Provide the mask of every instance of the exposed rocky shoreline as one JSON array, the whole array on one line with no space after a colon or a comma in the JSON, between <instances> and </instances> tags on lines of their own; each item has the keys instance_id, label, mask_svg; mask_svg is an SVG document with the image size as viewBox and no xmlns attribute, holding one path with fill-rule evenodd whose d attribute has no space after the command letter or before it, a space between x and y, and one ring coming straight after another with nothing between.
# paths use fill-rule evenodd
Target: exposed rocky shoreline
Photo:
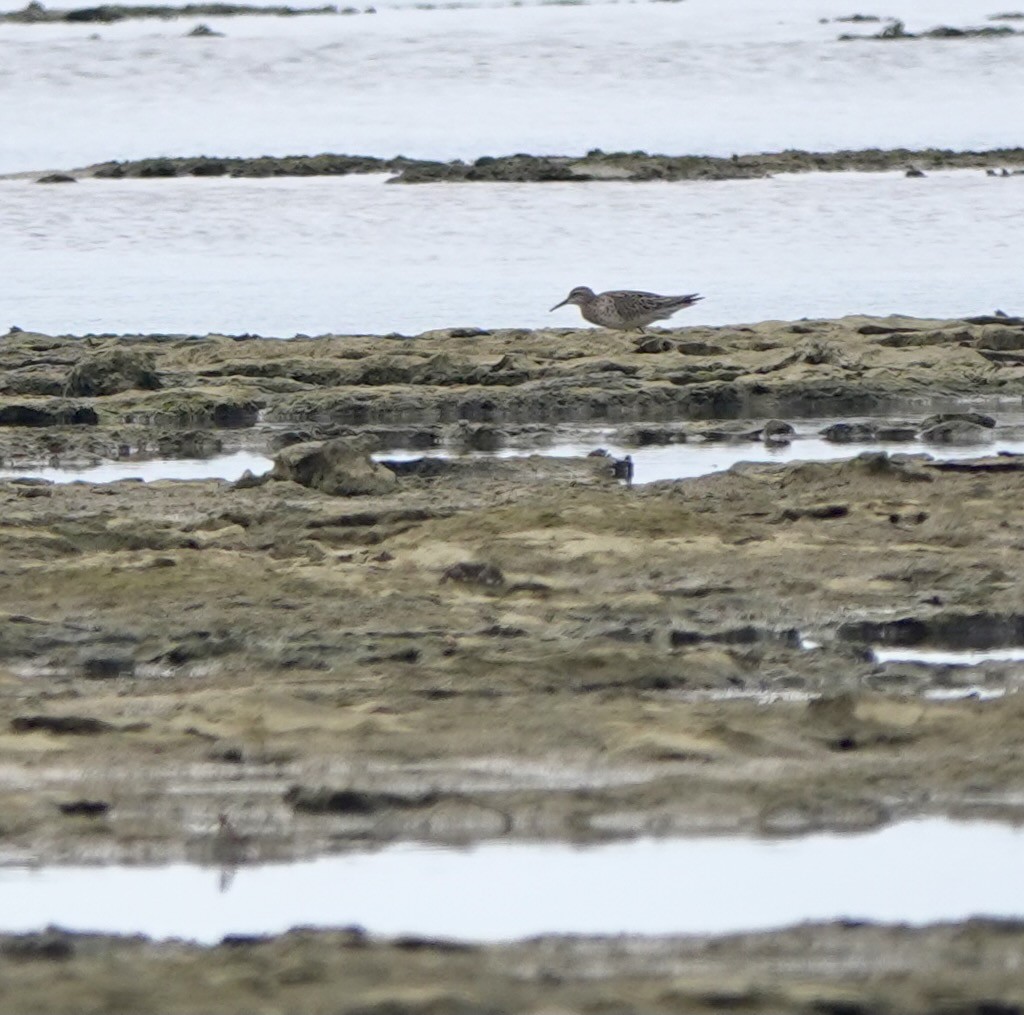
<instances>
[{"instance_id":1,"label":"exposed rocky shoreline","mask_svg":"<svg viewBox=\"0 0 1024 1015\"><path fill-rule=\"evenodd\" d=\"M196 998L202 998L202 1012L299 1012L321 1015L501 1015L524 1012L631 1012L670 1015L680 1012L833 1013L1012 1015L1024 1006L1024 992L1016 969L1024 942L1024 931L1018 923L978 920L919 929L834 923L808 925L773 933L702 937L541 938L505 945L473 945L418 938L374 939L356 930L298 931L273 939L236 937L215 948L56 932L20 937L0 937L0 1009L25 1013L133 1012L160 1015L197 1011Z\"/></svg>"},{"instance_id":2,"label":"exposed rocky shoreline","mask_svg":"<svg viewBox=\"0 0 1024 1015\"><path fill-rule=\"evenodd\" d=\"M391 173L393 183L465 182L549 182L729 180L762 178L781 173L862 171L875 172L913 169L916 174L931 170L969 168L993 170L1024 166L1024 148L1007 148L975 152L938 149L871 149L831 152L788 151L723 157L699 155L674 156L636 152L606 153L596 149L581 157L520 154L482 157L472 162L391 158L325 153L307 156L214 157L208 156L165 158L105 162L40 178L45 182L69 182L81 178L114 179L137 178L212 177L256 178L282 176L310 176Z\"/></svg>"},{"instance_id":3,"label":"exposed rocky shoreline","mask_svg":"<svg viewBox=\"0 0 1024 1015\"><path fill-rule=\"evenodd\" d=\"M48 8L37 0L33 0L24 8L16 11L0 12L0 23L19 24L112 24L131 19L151 19L170 20L186 17L231 17L241 15L280 16L284 17L314 15L351 14L359 12L357 8L351 7L340 8L334 4L317 7L293 7L286 5L261 5L221 2L203 2L178 5L164 4L146 4L134 5L104 4L79 8Z\"/></svg>"},{"instance_id":4,"label":"exposed rocky shoreline","mask_svg":"<svg viewBox=\"0 0 1024 1015\"><path fill-rule=\"evenodd\" d=\"M971 685L1016 690L1014 666L996 661L969 670L875 661L872 645L985 648L1024 642L1023 456L986 455L986 441L1024 394L1024 320L995 314L948 321L868 317L677 329L637 337L598 330L442 330L415 337L44 336L15 330L0 339L0 457L5 465L257 450L277 459L273 475L242 480L58 485L37 480L0 480L0 860L14 862L211 861L223 812L246 839L242 862L292 858L406 839L464 843L493 838L595 841L646 834L793 833L871 828L920 814L1024 820L1019 695L972 698ZM187 969L191 991L208 982L204 1011L252 1011L255 990L278 1010L408 1012L534 1010L541 999L581 1010L926 1011L939 996L964 1011L1019 1011L1024 986L1001 962L1020 945L1018 925L979 923L919 930L837 926L717 939L560 939L489 948L377 941L335 931L229 943L216 950L84 936L0 937L0 1011L184 1011L166 971ZM789 419L857 414L831 437L884 430L907 454L869 453L844 462L740 465L716 475L628 487L604 456L368 460L395 447L479 450L552 439L583 423L606 422L628 447L681 442L787 440ZM942 442L976 442L977 458L942 461ZM969 969L944 959L970 945ZM962 690L959 700L933 700L934 689Z\"/></svg>"}]
</instances>

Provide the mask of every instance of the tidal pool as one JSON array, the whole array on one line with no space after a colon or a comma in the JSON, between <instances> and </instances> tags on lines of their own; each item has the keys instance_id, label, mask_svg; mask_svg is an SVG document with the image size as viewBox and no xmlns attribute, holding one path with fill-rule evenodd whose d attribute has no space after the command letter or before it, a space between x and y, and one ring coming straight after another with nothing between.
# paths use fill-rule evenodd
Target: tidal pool
<instances>
[{"instance_id":1,"label":"tidal pool","mask_svg":"<svg viewBox=\"0 0 1024 1015\"><path fill-rule=\"evenodd\" d=\"M0 931L19 932L55 925L72 929L216 941L226 934L272 934L300 925L336 926L357 924L376 934L414 934L492 941L542 934L709 933L773 928L810 920L854 919L918 924L983 915L1024 918L1024 830L991 822L960 822L935 818L915 820L860 834L821 834L791 839L716 837L637 840L582 847L565 844L490 843L463 850L408 844L290 864L238 868L231 877L201 866L0 868Z\"/></svg>"},{"instance_id":2,"label":"tidal pool","mask_svg":"<svg viewBox=\"0 0 1024 1015\"><path fill-rule=\"evenodd\" d=\"M104 483L135 479L150 482L160 480L189 480L219 478L231 481L237 480L247 469L258 475L269 470L273 465L271 458L249 452L241 451L202 459L162 459L123 461L107 461L80 468L67 468L43 466L11 467L0 469L0 479L25 478L45 479L55 483L85 482Z\"/></svg>"},{"instance_id":3,"label":"tidal pool","mask_svg":"<svg viewBox=\"0 0 1024 1015\"><path fill-rule=\"evenodd\" d=\"M876 662L913 662L937 666L974 666L987 662L1024 662L1024 647L1012 647L975 650L959 650L908 648L878 648L871 649Z\"/></svg>"},{"instance_id":4,"label":"tidal pool","mask_svg":"<svg viewBox=\"0 0 1024 1015\"><path fill-rule=\"evenodd\" d=\"M940 447L914 442L865 441L850 443L834 443L807 432L808 423L797 423L802 430L787 444L767 444L757 441L698 441L633 449L614 440L609 429L594 429L593 435L541 446L514 445L497 452L471 452L460 455L448 447L426 452L397 449L378 452L372 456L378 460L407 461L423 457L460 458L545 456L558 457L582 457L601 447L614 457L631 456L634 464L634 483L639 485L657 481L694 478L726 470L742 462L787 463L799 461L829 461L846 460L868 451L886 451L891 454L926 454L938 460L959 460L999 454L1024 454L1024 439L1013 436L994 436L991 444ZM248 469L258 476L271 470L273 458L253 452L240 451L203 459L160 459L104 462L86 467L67 468L33 465L0 469L0 479L25 478L45 479L57 483L81 482L106 483L130 479L146 481L220 478L234 482ZM810 428L815 431L838 420L814 420Z\"/></svg>"}]
</instances>

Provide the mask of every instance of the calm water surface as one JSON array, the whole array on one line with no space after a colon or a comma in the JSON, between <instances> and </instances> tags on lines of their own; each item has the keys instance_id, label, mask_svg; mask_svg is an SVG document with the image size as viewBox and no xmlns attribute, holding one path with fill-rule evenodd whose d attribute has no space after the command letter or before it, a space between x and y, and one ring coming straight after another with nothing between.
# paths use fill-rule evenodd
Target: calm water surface
<instances>
[{"instance_id":1,"label":"calm water surface","mask_svg":"<svg viewBox=\"0 0 1024 1015\"><path fill-rule=\"evenodd\" d=\"M192 866L16 869L0 867L0 931L23 931L55 924L72 929L184 937L212 943L227 933L276 933L298 925L358 925L379 934L412 933L491 941L548 933L707 933L774 928L806 920L858 919L914 923L962 919L977 915L1024 918L1024 831L1003 824L918 820L858 835L824 834L789 840L763 840L737 837L645 840L578 848L563 844L489 844L465 850L408 845L305 862L238 869L233 879L219 878L216 870Z\"/></svg>"},{"instance_id":2,"label":"calm water surface","mask_svg":"<svg viewBox=\"0 0 1024 1015\"><path fill-rule=\"evenodd\" d=\"M592 437L559 442L540 448L512 447L496 453L480 452L462 456L468 458L517 458L529 455L545 455L561 459L584 456L600 447L617 457L632 455L636 484L668 479L687 479L722 471L742 462L810 462L841 461L868 452L886 451L890 454L926 454L935 459L950 461L1003 453L1024 455L1024 439L995 438L988 446L936 449L920 443L865 442L837 443L811 436L799 436L787 445L765 445L757 441L698 441L654 448L631 448L611 440L607 431L595 430ZM207 459L162 459L104 462L85 467L11 466L0 469L0 479L30 477L59 482L113 482L123 479L139 479L149 482L159 479L238 479L247 469L258 475L268 471L274 462L268 457L250 452L236 452ZM452 458L452 453L442 449L428 453L400 449L376 453L375 459L407 460L425 457ZM880 649L879 660L910 659L913 649Z\"/></svg>"},{"instance_id":3,"label":"calm water surface","mask_svg":"<svg viewBox=\"0 0 1024 1015\"><path fill-rule=\"evenodd\" d=\"M111 158L190 154L249 155L328 151L451 158L524 151L581 154L591 148L722 154L802 147L814 150L878 146L981 148L1019 144L1019 132L1006 102L1024 91L1024 37L884 43L838 43L841 31L872 32L879 27L819 23L854 10L845 0L688 0L678 3L535 5L475 10L419 11L383 0L376 15L299 18L204 18L225 38L185 38L198 19L67 25L0 25L0 172L76 166ZM878 11L903 18L909 30L981 23L999 7L989 0L903 0ZM65 6L86 6L78 0L57 0Z\"/></svg>"},{"instance_id":4,"label":"calm water surface","mask_svg":"<svg viewBox=\"0 0 1024 1015\"><path fill-rule=\"evenodd\" d=\"M99 181L45 187L28 181L0 181L0 275L4 280L1 323L53 333L116 332L308 334L406 332L453 326L505 327L582 326L574 307L547 312L575 284L705 293L706 300L674 319L681 325L891 313L946 317L992 311L1022 312L1019 265L1024 262L1024 177L992 180L979 171L957 171L908 180L901 174L822 174L715 183L387 185L381 177L335 179Z\"/></svg>"}]
</instances>

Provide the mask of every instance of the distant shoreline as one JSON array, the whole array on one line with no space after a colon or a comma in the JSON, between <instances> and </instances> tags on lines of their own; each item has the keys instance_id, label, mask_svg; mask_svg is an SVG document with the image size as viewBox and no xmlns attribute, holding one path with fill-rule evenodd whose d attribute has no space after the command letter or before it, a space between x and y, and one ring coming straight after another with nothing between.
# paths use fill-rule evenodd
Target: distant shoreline
<instances>
[{"instance_id":1,"label":"distant shoreline","mask_svg":"<svg viewBox=\"0 0 1024 1015\"><path fill-rule=\"evenodd\" d=\"M186 156L103 162L70 170L22 172L2 175L0 179L36 178L47 183L72 182L82 178L111 179L202 177L254 178L356 175L390 172L393 183L486 182L712 181L765 178L778 174L855 171L867 172L904 171L913 177L932 171L965 168L992 170L992 175L1013 175L1024 168L1024 147L982 150L875 148L821 152L797 150L728 156L669 155L641 152L604 152L597 148L582 156L518 154L482 157L470 162L326 153L307 155L240 157Z\"/></svg>"}]
</instances>

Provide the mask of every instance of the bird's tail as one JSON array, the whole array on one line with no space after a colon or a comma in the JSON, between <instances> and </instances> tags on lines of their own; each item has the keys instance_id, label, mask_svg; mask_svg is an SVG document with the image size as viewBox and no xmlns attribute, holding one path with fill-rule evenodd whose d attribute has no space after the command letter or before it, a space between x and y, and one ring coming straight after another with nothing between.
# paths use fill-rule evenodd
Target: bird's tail
<instances>
[{"instance_id":1,"label":"bird's tail","mask_svg":"<svg viewBox=\"0 0 1024 1015\"><path fill-rule=\"evenodd\" d=\"M696 293L677 297L676 301L679 307L688 307L703 299L704 297Z\"/></svg>"}]
</instances>

